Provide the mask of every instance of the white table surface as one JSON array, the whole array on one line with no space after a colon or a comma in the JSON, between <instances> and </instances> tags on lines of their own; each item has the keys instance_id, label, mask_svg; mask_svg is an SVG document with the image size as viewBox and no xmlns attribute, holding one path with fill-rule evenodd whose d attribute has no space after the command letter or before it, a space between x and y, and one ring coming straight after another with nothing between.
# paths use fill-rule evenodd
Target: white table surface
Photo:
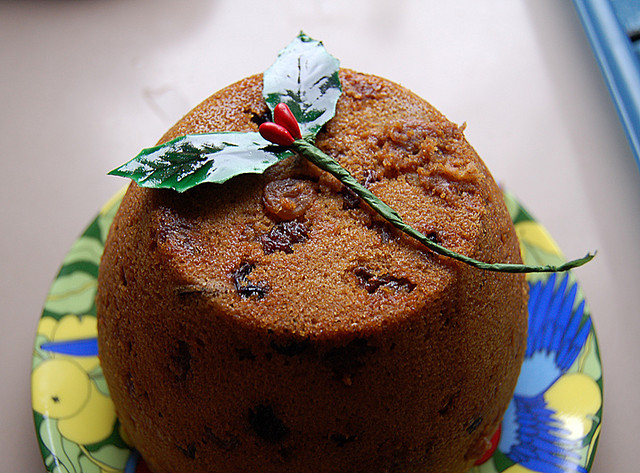
<instances>
[{"instance_id":1,"label":"white table surface","mask_svg":"<svg viewBox=\"0 0 640 473\"><path fill-rule=\"evenodd\" d=\"M597 260L576 272L592 309L604 367L605 402L603 428L593 473L636 471L640 405L640 315L634 302L640 278L640 175L571 1L543 0L375 0L270 0L195 0L183 3L166 0L0 0L0 245L1 265L0 304L0 470L4 472L44 472L33 427L30 399L30 363L35 330L46 293L67 250L101 205L126 182L105 173L155 142L168 127L209 94L234 81L269 67L278 51L301 30L322 41L345 67L380 75L409 87L458 123L467 122L466 134L499 181L509 187L549 230L569 257L581 256L588 250L598 249Z\"/></svg>"}]
</instances>

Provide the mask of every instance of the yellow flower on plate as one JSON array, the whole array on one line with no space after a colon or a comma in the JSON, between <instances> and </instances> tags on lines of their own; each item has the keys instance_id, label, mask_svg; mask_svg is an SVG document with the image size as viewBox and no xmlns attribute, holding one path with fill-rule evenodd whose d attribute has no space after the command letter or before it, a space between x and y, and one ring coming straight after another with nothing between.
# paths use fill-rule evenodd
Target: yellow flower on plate
<instances>
[{"instance_id":1,"label":"yellow flower on plate","mask_svg":"<svg viewBox=\"0 0 640 473\"><path fill-rule=\"evenodd\" d=\"M581 373L570 373L562 376L556 382L544 395L549 407L555 411L554 417L559 420L566 431L565 438L574 439L582 439L589 433L592 427L594 417L602 405L602 398L600 388L592 378Z\"/></svg>"},{"instance_id":2,"label":"yellow flower on plate","mask_svg":"<svg viewBox=\"0 0 640 473\"><path fill-rule=\"evenodd\" d=\"M522 259L525 264L536 265L558 265L565 262L563 254L545 228L535 221L522 221L515 224L515 228L520 244ZM530 274L529 279L539 279L541 275Z\"/></svg>"},{"instance_id":3,"label":"yellow flower on plate","mask_svg":"<svg viewBox=\"0 0 640 473\"><path fill-rule=\"evenodd\" d=\"M59 320L52 333L52 337L50 340L55 342L97 338L97 320L95 316L89 315L78 316L70 314L63 317ZM73 358L76 363L80 364L88 374L99 366L99 360L97 354L94 356L74 356L56 353L51 356L57 358Z\"/></svg>"},{"instance_id":4,"label":"yellow flower on plate","mask_svg":"<svg viewBox=\"0 0 640 473\"><path fill-rule=\"evenodd\" d=\"M549 254L560 256L563 254L548 232L542 225L534 221L523 221L516 224L515 227L516 233L520 241L527 243L540 249Z\"/></svg>"},{"instance_id":5,"label":"yellow flower on plate","mask_svg":"<svg viewBox=\"0 0 640 473\"><path fill-rule=\"evenodd\" d=\"M87 374L80 365L69 359L49 359L38 365L32 372L32 408L44 416L56 419L62 419L75 416L87 402L91 391L91 382Z\"/></svg>"},{"instance_id":6,"label":"yellow flower on plate","mask_svg":"<svg viewBox=\"0 0 640 473\"><path fill-rule=\"evenodd\" d=\"M81 409L74 416L58 420L58 430L65 437L81 445L93 444L105 439L112 433L116 417L115 408L110 398L102 394L97 388L94 383L91 383L91 388L85 403Z\"/></svg>"},{"instance_id":7,"label":"yellow flower on plate","mask_svg":"<svg viewBox=\"0 0 640 473\"><path fill-rule=\"evenodd\" d=\"M57 341L63 346L67 343L71 344L76 341L95 341L97 334L97 324L95 316L89 315L78 316L71 314L56 320L51 317L43 317L38 328L38 335L48 340L40 346L43 359L32 371L32 406L35 411L48 418L57 420L57 429L62 436L80 445L86 445L99 442L109 437L113 431L116 420L115 408L109 396L101 392L92 376L100 376L95 373L99 366L99 360L94 348L80 355L70 354L55 349Z\"/></svg>"}]
</instances>

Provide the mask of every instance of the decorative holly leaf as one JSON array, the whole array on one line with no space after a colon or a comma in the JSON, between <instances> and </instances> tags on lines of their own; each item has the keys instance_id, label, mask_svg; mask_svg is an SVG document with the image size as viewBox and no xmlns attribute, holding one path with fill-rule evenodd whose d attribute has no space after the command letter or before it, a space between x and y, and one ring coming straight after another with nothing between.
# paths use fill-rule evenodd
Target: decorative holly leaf
<instances>
[{"instance_id":1,"label":"decorative holly leaf","mask_svg":"<svg viewBox=\"0 0 640 473\"><path fill-rule=\"evenodd\" d=\"M130 161L114 170L108 174L130 178L142 187L159 188L168 188L183 192L203 182L222 183L237 175L249 173L261 173L275 163L294 154L282 147L275 146L257 133L225 132L186 135L152 148L145 149ZM275 63L264 75L263 94L272 112L280 101L288 104L299 121L303 138L314 138L322 126L334 116L336 103L341 93L339 74L339 61L327 53L321 42L312 39L301 32L279 55Z\"/></svg>"},{"instance_id":2,"label":"decorative holly leaf","mask_svg":"<svg viewBox=\"0 0 640 473\"><path fill-rule=\"evenodd\" d=\"M168 188L183 192L201 183L207 182L222 183L237 175L249 173L261 173L275 163L291 155L292 152L275 146L255 132L221 132L214 133L185 135L155 147L145 149L127 163L110 172L109 174L130 178L142 187L159 188Z\"/></svg>"},{"instance_id":3,"label":"decorative holly leaf","mask_svg":"<svg viewBox=\"0 0 640 473\"><path fill-rule=\"evenodd\" d=\"M303 138L315 137L323 125L335 115L336 104L342 91L339 76L339 61L328 53L321 42L313 39L301 32L291 43L280 52L276 61L263 75L263 95L272 112L278 103L284 103L289 106L299 123Z\"/></svg>"}]
</instances>

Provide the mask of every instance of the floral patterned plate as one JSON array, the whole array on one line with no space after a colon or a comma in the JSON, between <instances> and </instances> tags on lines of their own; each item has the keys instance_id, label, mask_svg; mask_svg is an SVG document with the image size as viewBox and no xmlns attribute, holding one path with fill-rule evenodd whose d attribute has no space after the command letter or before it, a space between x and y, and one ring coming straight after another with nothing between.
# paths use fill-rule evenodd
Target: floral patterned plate
<instances>
[{"instance_id":1,"label":"floral patterned plate","mask_svg":"<svg viewBox=\"0 0 640 473\"><path fill-rule=\"evenodd\" d=\"M97 330L94 301L99 263L108 230L124 190L106 204L68 253L48 295L38 327L33 354L32 376L32 403L36 431L46 471L52 473L142 473L148 471L136 452L130 448L116 416L97 356ZM602 407L602 374L597 341L587 305L572 273L529 276L530 296L529 306L530 324L527 353L516 390L501 427L496 450L490 458L473 468L470 473L576 473L590 471L599 436ZM520 240L526 264L561 263L563 256L545 229L526 212L510 194L504 194Z\"/></svg>"}]
</instances>

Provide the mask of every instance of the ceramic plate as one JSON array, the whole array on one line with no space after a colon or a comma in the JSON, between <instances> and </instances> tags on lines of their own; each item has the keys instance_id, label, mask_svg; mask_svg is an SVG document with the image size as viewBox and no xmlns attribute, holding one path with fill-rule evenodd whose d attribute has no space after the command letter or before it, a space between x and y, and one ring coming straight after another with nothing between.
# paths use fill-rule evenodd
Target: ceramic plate
<instances>
[{"instance_id":1,"label":"ceramic plate","mask_svg":"<svg viewBox=\"0 0 640 473\"><path fill-rule=\"evenodd\" d=\"M97 356L97 331L94 300L99 263L108 229L122 197L122 192L108 202L69 251L49 292L38 327L33 354L32 376L32 403L36 431L46 470L51 473L141 473L148 470L137 454L128 445L116 416ZM526 356L515 394L502 423L497 449L488 460L472 469L472 473L521 473L530 471L544 473L589 472L598 441L602 409L602 373L596 337L584 297L572 273L548 275L529 275L530 295L529 307L530 325ZM555 263L563 262L563 256L545 229L532 218L512 196L504 194L520 240L524 259L528 264Z\"/></svg>"}]
</instances>

